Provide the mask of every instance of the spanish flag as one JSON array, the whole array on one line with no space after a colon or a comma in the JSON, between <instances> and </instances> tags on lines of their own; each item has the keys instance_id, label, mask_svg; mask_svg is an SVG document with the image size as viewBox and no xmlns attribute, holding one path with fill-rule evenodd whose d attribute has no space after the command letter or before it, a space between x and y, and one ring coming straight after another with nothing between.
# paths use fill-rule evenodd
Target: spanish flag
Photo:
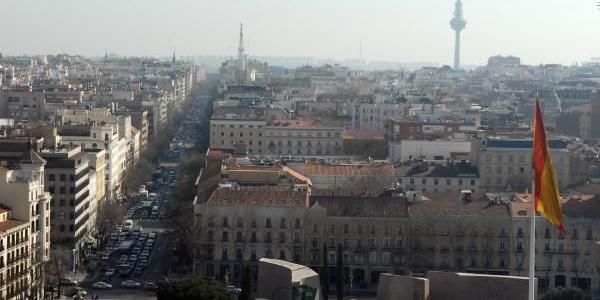
<instances>
[{"instance_id":1,"label":"spanish flag","mask_svg":"<svg viewBox=\"0 0 600 300\"><path fill-rule=\"evenodd\" d=\"M559 229L563 234L565 233L560 203L560 196L556 179L548 149L545 131L539 101L536 100L536 105L534 121L533 161L533 167L535 174L535 210L544 216L548 221Z\"/></svg>"}]
</instances>

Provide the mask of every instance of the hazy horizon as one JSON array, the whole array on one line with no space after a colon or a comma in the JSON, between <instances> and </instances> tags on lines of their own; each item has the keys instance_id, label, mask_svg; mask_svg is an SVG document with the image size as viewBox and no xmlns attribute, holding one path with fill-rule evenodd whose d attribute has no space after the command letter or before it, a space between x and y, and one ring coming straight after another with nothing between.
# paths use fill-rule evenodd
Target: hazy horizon
<instances>
[{"instance_id":1,"label":"hazy horizon","mask_svg":"<svg viewBox=\"0 0 600 300\"><path fill-rule=\"evenodd\" d=\"M340 60L359 58L359 48L362 43L362 58L370 61L421 62L451 63L455 36L448 23L452 15L455 0L403 1L381 0L374 4L366 1L344 1L336 0L324 2L314 0L288 2L272 0L243 1L235 0L219 3L185 0L168 1L116 0L86 2L83 7L80 1L70 0L44 1L11 1L4 4L5 15L0 20L0 31L5 41L0 49L5 55L67 53L101 57L106 51L126 56L170 56L174 48L179 56L206 55L235 55L238 41L239 23L245 23L245 48L250 56L307 57ZM596 1L540 0L517 1L463 0L464 14L468 25L462 34L462 64L467 65L484 65L488 57L499 54L520 56L524 64L553 63L569 64L600 56L600 41L594 28L600 28L600 12L596 7Z\"/></svg>"}]
</instances>

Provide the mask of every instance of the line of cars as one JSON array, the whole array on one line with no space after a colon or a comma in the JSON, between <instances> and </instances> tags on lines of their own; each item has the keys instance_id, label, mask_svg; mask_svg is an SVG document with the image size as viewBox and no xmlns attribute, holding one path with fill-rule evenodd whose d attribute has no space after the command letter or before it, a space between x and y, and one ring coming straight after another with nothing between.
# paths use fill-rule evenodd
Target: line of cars
<instances>
[{"instance_id":1,"label":"line of cars","mask_svg":"<svg viewBox=\"0 0 600 300\"><path fill-rule=\"evenodd\" d=\"M149 263L150 257L156 243L158 236L158 232L143 232L141 226L135 226L133 221L128 219L120 226L111 233L109 241L104 249L101 253L101 259L107 266L100 275L98 279L91 287L98 289L109 289L113 288L111 283L114 276L119 274L122 278L133 277L141 277ZM121 283L121 287L127 288L142 287L142 283L136 284L131 284L131 280L126 280ZM146 285L143 287L150 289L154 288L152 283Z\"/></svg>"}]
</instances>

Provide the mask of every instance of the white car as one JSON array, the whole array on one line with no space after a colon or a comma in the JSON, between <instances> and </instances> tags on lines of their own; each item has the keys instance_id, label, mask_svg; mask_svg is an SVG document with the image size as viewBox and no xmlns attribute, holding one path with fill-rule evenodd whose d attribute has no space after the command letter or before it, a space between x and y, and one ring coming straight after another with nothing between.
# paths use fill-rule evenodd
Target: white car
<instances>
[{"instance_id":1,"label":"white car","mask_svg":"<svg viewBox=\"0 0 600 300\"><path fill-rule=\"evenodd\" d=\"M121 287L128 288L137 288L141 287L141 283L133 281L134 280L127 280L122 282L121 283Z\"/></svg>"},{"instance_id":2,"label":"white car","mask_svg":"<svg viewBox=\"0 0 600 300\"><path fill-rule=\"evenodd\" d=\"M114 275L115 273L115 269L107 269L104 274L104 276L105 276L109 277Z\"/></svg>"},{"instance_id":3,"label":"white car","mask_svg":"<svg viewBox=\"0 0 600 300\"><path fill-rule=\"evenodd\" d=\"M232 285L227 285L226 288L227 292L231 295L236 295L236 296L240 294L241 293L241 289L236 287Z\"/></svg>"},{"instance_id":4,"label":"white car","mask_svg":"<svg viewBox=\"0 0 600 300\"><path fill-rule=\"evenodd\" d=\"M92 285L94 289L112 289L112 285L105 282L97 282Z\"/></svg>"}]
</instances>

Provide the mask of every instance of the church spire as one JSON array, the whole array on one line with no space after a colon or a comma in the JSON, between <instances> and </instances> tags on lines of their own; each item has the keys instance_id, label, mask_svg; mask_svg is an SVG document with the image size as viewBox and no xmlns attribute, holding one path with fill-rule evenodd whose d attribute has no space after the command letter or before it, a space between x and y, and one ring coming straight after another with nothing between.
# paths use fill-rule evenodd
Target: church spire
<instances>
[{"instance_id":1,"label":"church spire","mask_svg":"<svg viewBox=\"0 0 600 300\"><path fill-rule=\"evenodd\" d=\"M175 50L173 50L172 61L172 63L175 63L176 61L176 54Z\"/></svg>"}]
</instances>

